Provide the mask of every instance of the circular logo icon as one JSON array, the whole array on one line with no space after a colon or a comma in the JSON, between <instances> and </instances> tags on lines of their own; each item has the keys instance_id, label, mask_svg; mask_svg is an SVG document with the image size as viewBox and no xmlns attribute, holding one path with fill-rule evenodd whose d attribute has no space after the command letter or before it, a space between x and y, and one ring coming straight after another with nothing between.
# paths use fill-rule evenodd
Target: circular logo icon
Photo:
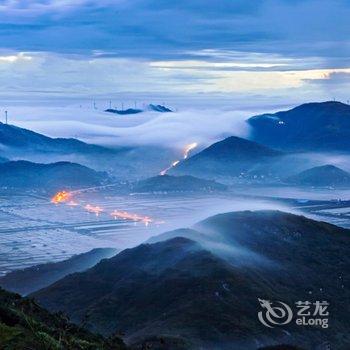
<instances>
[{"instance_id":1,"label":"circular logo icon","mask_svg":"<svg viewBox=\"0 0 350 350\"><path fill-rule=\"evenodd\" d=\"M258 312L258 317L260 322L267 327L272 328L275 326L286 325L291 321L293 317L293 313L291 308L286 304L280 301L276 301L272 302L267 300L258 299L261 306L265 310Z\"/></svg>"}]
</instances>

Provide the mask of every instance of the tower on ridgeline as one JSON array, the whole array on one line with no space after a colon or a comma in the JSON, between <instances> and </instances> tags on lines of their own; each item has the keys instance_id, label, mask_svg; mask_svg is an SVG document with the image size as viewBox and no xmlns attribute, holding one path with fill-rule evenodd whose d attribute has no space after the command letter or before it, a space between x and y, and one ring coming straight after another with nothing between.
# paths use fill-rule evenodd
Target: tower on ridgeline
<instances>
[{"instance_id":1,"label":"tower on ridgeline","mask_svg":"<svg viewBox=\"0 0 350 350\"><path fill-rule=\"evenodd\" d=\"M5 114L5 124L8 124L8 112L6 109Z\"/></svg>"}]
</instances>

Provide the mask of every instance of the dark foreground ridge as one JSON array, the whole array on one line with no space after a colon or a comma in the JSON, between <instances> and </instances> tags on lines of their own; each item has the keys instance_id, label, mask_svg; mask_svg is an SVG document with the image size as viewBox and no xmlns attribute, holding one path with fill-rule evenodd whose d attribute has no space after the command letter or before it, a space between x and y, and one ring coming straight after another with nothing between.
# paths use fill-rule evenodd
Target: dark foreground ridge
<instances>
[{"instance_id":1,"label":"dark foreground ridge","mask_svg":"<svg viewBox=\"0 0 350 350\"><path fill-rule=\"evenodd\" d=\"M112 336L108 339L103 338L69 322L66 316L62 314L54 314L50 313L36 304L33 300L20 297L18 294L10 293L0 288L0 349L5 350L25 350L29 349L42 350L123 350L127 348L118 336Z\"/></svg>"},{"instance_id":2,"label":"dark foreground ridge","mask_svg":"<svg viewBox=\"0 0 350 350\"><path fill-rule=\"evenodd\" d=\"M285 343L311 349L327 340L332 342L340 350L345 350L348 342L345 281L350 262L348 253L350 237L349 230L296 215L275 211L246 211L222 214L211 217L188 229L172 231L155 238L148 244L125 250L110 259L106 259L85 272L73 274L32 295L44 306L53 311L64 311L77 323L85 320L89 329L108 336L117 330L125 334L125 341L132 346L157 338L171 339L178 344L171 349L205 349L215 350L232 349L233 343L236 349L257 349L257 341L260 347ZM332 306L329 329L300 327L293 323L287 324L282 333L279 328L269 329L258 322L257 313L260 309L258 298L287 302L290 306L300 300L327 300Z\"/></svg>"}]
</instances>

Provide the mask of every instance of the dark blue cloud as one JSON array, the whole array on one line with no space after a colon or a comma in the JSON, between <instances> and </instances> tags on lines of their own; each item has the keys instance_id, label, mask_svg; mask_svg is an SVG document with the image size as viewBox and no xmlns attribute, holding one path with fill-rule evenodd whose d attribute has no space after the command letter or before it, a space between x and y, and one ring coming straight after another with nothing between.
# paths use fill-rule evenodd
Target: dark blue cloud
<instances>
[{"instance_id":1,"label":"dark blue cloud","mask_svg":"<svg viewBox=\"0 0 350 350\"><path fill-rule=\"evenodd\" d=\"M255 1L237 0L184 0L172 1L164 0L80 1L80 6L67 6L67 0L61 7L58 0L47 1L52 5L42 8L31 4L39 1L26 1L27 10L23 12L14 10L11 6L0 8L0 45L2 49L50 51L64 53L89 53L93 50L103 51L111 55L134 57L149 59L190 57L189 51L208 49L272 53L296 57L313 56L322 57L335 65L342 65L350 53L350 27L347 22L350 17L350 3L345 0L259 0ZM78 3L72 0L71 4Z\"/></svg>"}]
</instances>

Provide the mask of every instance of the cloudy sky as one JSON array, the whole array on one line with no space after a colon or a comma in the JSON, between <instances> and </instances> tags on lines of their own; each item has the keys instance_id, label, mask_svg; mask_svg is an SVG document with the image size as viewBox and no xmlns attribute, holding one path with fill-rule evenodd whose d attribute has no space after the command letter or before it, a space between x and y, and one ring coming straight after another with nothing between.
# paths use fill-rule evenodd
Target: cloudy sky
<instances>
[{"instance_id":1,"label":"cloudy sky","mask_svg":"<svg viewBox=\"0 0 350 350\"><path fill-rule=\"evenodd\" d=\"M0 99L8 99L65 97L108 98L120 95L132 98L143 95L160 98L166 96L220 96L269 96L282 99L289 98L296 100L350 99L346 92L350 86L350 2L346 0L181 0L174 1L163 0L0 0Z\"/></svg>"}]
</instances>

